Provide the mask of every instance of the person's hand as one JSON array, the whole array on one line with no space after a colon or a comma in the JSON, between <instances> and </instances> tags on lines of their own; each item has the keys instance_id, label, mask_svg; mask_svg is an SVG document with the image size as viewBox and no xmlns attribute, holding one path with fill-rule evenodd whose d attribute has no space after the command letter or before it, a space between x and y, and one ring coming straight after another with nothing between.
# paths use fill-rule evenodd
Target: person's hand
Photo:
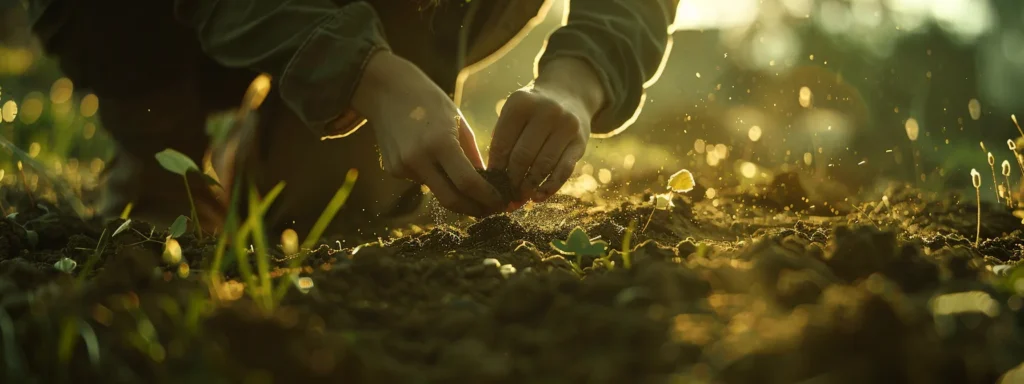
<instances>
[{"instance_id":1,"label":"person's hand","mask_svg":"<svg viewBox=\"0 0 1024 384\"><path fill-rule=\"evenodd\" d=\"M520 189L521 203L527 200L543 201L559 190L572 174L576 164L584 154L591 131L591 120L604 104L603 89L593 69L586 63L576 59L555 59L546 65L532 88L517 91L508 97L502 109L494 131L489 153L489 169L506 169L514 187Z\"/></svg>"},{"instance_id":2,"label":"person's hand","mask_svg":"<svg viewBox=\"0 0 1024 384\"><path fill-rule=\"evenodd\" d=\"M352 106L371 122L376 135L384 170L397 177L407 178L426 185L445 208L461 213L476 216L504 210L505 206L498 191L476 171L485 168L473 132L451 99L421 71L412 63L389 52L378 52L370 59L353 99Z\"/></svg>"}]
</instances>

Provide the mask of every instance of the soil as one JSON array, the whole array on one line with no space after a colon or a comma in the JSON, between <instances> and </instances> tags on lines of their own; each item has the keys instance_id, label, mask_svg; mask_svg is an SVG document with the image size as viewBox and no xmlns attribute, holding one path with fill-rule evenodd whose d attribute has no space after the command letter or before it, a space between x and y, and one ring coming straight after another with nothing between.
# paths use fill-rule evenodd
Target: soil
<instances>
[{"instance_id":1,"label":"soil","mask_svg":"<svg viewBox=\"0 0 1024 384\"><path fill-rule=\"evenodd\" d=\"M551 201L464 225L438 225L348 248L332 242L315 250L304 271L315 283L306 294L292 288L276 310L266 315L234 282L210 291L202 269L216 248L213 240L182 237L183 265L165 265L161 257L165 234L143 223L130 222L116 237L108 237L124 223L91 221L23 204L17 216L0 222L0 378L12 383L73 382L330 383L872 383L993 383L1024 360L1022 299L999 288L1000 271L1019 262L1024 251L1020 220L1002 206L984 205L980 245L974 248L975 206L954 196L936 196L909 189L893 192L887 205L867 203L823 210L790 208L803 200L792 182L763 197L723 193L715 200L678 197L670 210L655 210L639 196L599 206L558 194ZM581 273L547 244L578 226L608 242L613 251L607 259L583 258ZM630 224L651 218L646 230L632 234L627 270L622 242ZM79 265L71 275L56 270L53 264L65 256ZM488 258L514 267L516 273L504 274ZM289 262L277 248L275 264ZM95 269L86 267L95 254Z\"/></svg>"},{"instance_id":2,"label":"soil","mask_svg":"<svg viewBox=\"0 0 1024 384\"><path fill-rule=\"evenodd\" d=\"M512 182L506 171L501 170L478 170L478 173L493 186L498 191L502 198L507 204L519 200L519 191L512 184Z\"/></svg>"}]
</instances>

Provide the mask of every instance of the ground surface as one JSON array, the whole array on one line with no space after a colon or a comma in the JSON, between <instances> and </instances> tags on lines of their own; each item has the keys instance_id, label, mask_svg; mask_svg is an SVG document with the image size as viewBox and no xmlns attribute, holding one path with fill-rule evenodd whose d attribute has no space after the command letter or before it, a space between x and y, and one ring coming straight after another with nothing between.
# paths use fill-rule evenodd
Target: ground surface
<instances>
[{"instance_id":1,"label":"ground surface","mask_svg":"<svg viewBox=\"0 0 1024 384\"><path fill-rule=\"evenodd\" d=\"M187 235L180 239L191 273L163 265L159 232L140 222L100 245L102 231L113 232L122 222L88 222L25 205L16 217L0 221L0 344L3 360L0 376L13 382L69 382L338 383L659 383L663 382L784 383L993 383L1024 360L1022 300L997 288L1002 274L1022 256L1021 223L1005 207L984 206L981 246L974 248L975 206L951 196L934 196L910 190L892 191L888 205L826 206L801 201L799 191L775 186L760 196L719 193L715 201L678 196L672 209L653 212L650 204L624 202L595 206L564 195L547 204L457 227L411 228L357 249L336 243L319 248L306 269L316 285L305 294L292 289L276 312L264 317L247 297L213 303L201 267L214 248ZM582 274L548 245L578 225L620 251L627 225L639 222L628 270L620 252L600 261L582 258ZM101 261L80 287L53 265L64 256L76 260L79 273L98 248ZM505 277L486 258L513 265L517 272Z\"/></svg>"}]
</instances>

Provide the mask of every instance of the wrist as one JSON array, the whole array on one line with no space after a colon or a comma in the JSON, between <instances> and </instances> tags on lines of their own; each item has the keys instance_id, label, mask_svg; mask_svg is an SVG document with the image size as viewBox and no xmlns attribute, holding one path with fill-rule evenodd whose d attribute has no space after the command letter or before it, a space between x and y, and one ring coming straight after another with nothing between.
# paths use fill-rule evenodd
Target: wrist
<instances>
[{"instance_id":1,"label":"wrist","mask_svg":"<svg viewBox=\"0 0 1024 384\"><path fill-rule=\"evenodd\" d=\"M405 65L413 65L402 58L387 50L382 49L374 52L369 56L351 100L351 107L360 114L367 117L374 116L388 105L389 94L393 95L392 91L396 89L394 78L398 67Z\"/></svg>"},{"instance_id":2,"label":"wrist","mask_svg":"<svg viewBox=\"0 0 1024 384\"><path fill-rule=\"evenodd\" d=\"M577 101L591 119L597 115L604 107L606 103L606 97L604 88L597 71L592 65L581 59L569 57L562 57L551 60L539 69L539 74L534 84L534 88L541 91L554 92Z\"/></svg>"}]
</instances>

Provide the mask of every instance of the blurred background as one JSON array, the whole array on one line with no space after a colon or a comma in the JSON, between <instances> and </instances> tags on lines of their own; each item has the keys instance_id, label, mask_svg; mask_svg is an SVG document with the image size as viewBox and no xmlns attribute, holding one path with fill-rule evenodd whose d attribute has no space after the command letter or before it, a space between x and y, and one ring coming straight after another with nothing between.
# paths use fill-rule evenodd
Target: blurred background
<instances>
[{"instance_id":1,"label":"blurred background","mask_svg":"<svg viewBox=\"0 0 1024 384\"><path fill-rule=\"evenodd\" d=\"M823 187L817 192L831 199L850 197L878 198L896 182L938 191L971 189L969 172L972 167L988 176L986 156L979 142L995 155L997 168L1004 158L1016 165L1006 141L1021 136L1009 116L1024 109L1024 99L1017 96L1024 83L1024 2L1017 0L682 0L677 14L670 57L658 81L648 89L641 116L630 129L612 138L591 141L587 157L563 193L582 195L637 180L662 180L681 168L690 168L712 198L716 189L752 186L785 172L795 172ZM34 45L0 45L0 133L56 172L73 176L78 188L92 181L112 152L110 142L97 120L97 97L75 87ZM552 10L519 46L493 65L470 76L464 86L463 108L485 150L501 104L508 94L532 80L533 64L547 35L557 28L567 7L558 0ZM0 162L9 176L17 172L7 155ZM1013 166L1014 179L1019 179L1018 165ZM992 192L981 194L988 199L996 198Z\"/></svg>"}]
</instances>

